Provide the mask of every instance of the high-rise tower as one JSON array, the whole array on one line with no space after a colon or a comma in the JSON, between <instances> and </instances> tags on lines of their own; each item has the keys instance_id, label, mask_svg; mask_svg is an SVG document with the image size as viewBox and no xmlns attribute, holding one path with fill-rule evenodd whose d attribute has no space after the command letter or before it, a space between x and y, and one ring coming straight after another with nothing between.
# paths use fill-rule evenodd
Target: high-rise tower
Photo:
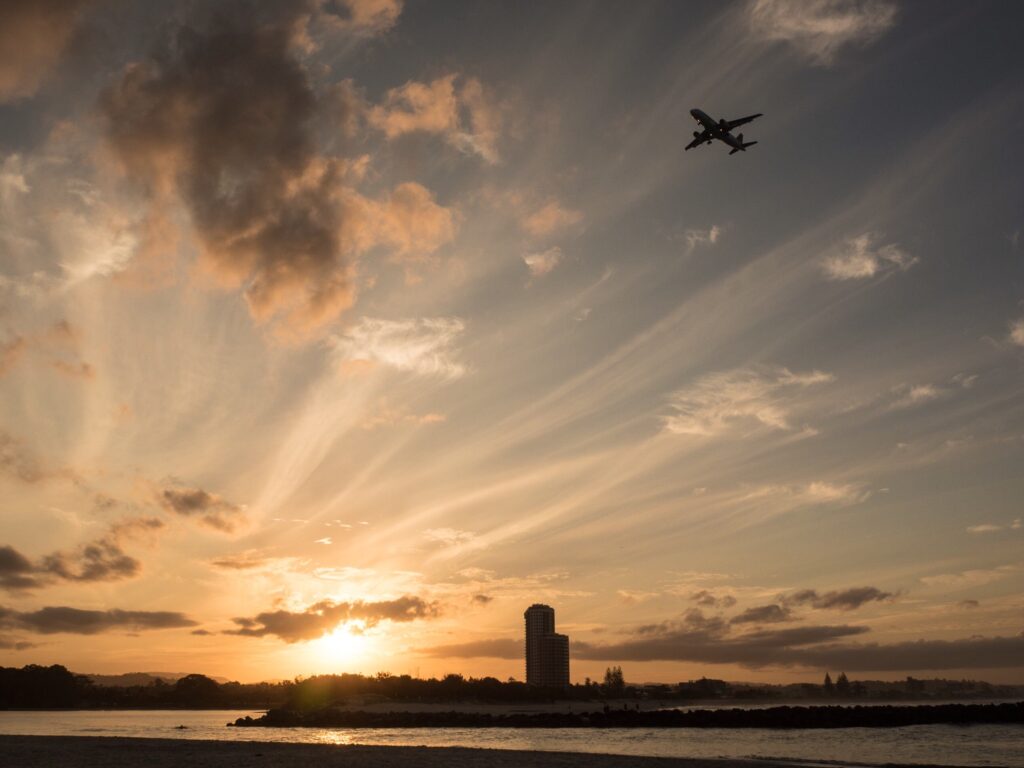
<instances>
[{"instance_id":1,"label":"high-rise tower","mask_svg":"<svg viewBox=\"0 0 1024 768\"><path fill-rule=\"evenodd\" d=\"M526 680L529 685L564 688L569 686L569 655L568 636L555 632L555 622L554 609L549 606L541 604L533 604L525 611L525 642Z\"/></svg>"}]
</instances>

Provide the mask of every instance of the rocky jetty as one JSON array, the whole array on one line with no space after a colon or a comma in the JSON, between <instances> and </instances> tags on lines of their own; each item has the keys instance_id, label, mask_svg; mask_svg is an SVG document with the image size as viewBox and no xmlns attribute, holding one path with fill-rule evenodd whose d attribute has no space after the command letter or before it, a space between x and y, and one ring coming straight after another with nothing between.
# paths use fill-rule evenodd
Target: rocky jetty
<instances>
[{"instance_id":1,"label":"rocky jetty","mask_svg":"<svg viewBox=\"0 0 1024 768\"><path fill-rule=\"evenodd\" d=\"M237 727L399 728L767 728L771 729L883 727L942 724L1024 724L1024 702L996 704L956 704L905 706L881 705L849 706L783 706L759 709L669 710L638 711L634 710L610 710L587 713L522 713L500 714L473 712L368 712L329 708L307 712L273 708L259 718L245 717L228 724Z\"/></svg>"}]
</instances>

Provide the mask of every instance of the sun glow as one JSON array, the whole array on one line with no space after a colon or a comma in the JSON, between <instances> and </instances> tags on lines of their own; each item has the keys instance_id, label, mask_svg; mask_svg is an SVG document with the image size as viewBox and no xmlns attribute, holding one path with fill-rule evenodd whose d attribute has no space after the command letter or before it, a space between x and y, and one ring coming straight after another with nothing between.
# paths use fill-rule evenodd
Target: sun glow
<instances>
[{"instance_id":1,"label":"sun glow","mask_svg":"<svg viewBox=\"0 0 1024 768\"><path fill-rule=\"evenodd\" d=\"M361 628L357 626L342 626L330 633L310 643L319 661L326 666L347 665L359 661L365 654L369 646L369 638L360 632Z\"/></svg>"}]
</instances>

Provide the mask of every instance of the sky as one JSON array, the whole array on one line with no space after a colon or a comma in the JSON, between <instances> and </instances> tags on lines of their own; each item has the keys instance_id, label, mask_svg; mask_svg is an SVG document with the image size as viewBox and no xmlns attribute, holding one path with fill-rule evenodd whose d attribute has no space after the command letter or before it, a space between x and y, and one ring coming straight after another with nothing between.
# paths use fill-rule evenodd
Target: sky
<instances>
[{"instance_id":1,"label":"sky","mask_svg":"<svg viewBox=\"0 0 1024 768\"><path fill-rule=\"evenodd\" d=\"M61 663L78 672L195 671L245 681L341 672L522 677L523 610L536 601L555 607L558 630L570 635L574 682L621 664L627 680L675 682L704 676L762 682L819 681L826 670L863 680L935 676L1024 683L1024 61L1020 4L857 0L554 3L337 0L249 3L15 0L0 5L0 665ZM756 146L732 157L721 143L684 151L695 129L690 108L728 119L764 112L742 131Z\"/></svg>"}]
</instances>

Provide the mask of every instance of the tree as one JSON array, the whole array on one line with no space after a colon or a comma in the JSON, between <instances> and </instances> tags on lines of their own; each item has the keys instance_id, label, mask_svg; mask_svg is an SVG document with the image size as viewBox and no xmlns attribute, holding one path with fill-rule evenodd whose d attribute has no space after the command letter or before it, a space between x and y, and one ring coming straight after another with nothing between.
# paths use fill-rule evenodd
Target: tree
<instances>
[{"instance_id":1,"label":"tree","mask_svg":"<svg viewBox=\"0 0 1024 768\"><path fill-rule=\"evenodd\" d=\"M851 690L851 685L844 671L842 672L837 679L835 685L837 694L844 697L849 697Z\"/></svg>"},{"instance_id":2,"label":"tree","mask_svg":"<svg viewBox=\"0 0 1024 768\"><path fill-rule=\"evenodd\" d=\"M611 695L621 695L625 688L623 672L620 666L606 668L603 687L606 694Z\"/></svg>"},{"instance_id":3,"label":"tree","mask_svg":"<svg viewBox=\"0 0 1024 768\"><path fill-rule=\"evenodd\" d=\"M824 680L823 685L824 692L826 696L833 696L835 693L835 687L830 676L828 672L826 672Z\"/></svg>"}]
</instances>

